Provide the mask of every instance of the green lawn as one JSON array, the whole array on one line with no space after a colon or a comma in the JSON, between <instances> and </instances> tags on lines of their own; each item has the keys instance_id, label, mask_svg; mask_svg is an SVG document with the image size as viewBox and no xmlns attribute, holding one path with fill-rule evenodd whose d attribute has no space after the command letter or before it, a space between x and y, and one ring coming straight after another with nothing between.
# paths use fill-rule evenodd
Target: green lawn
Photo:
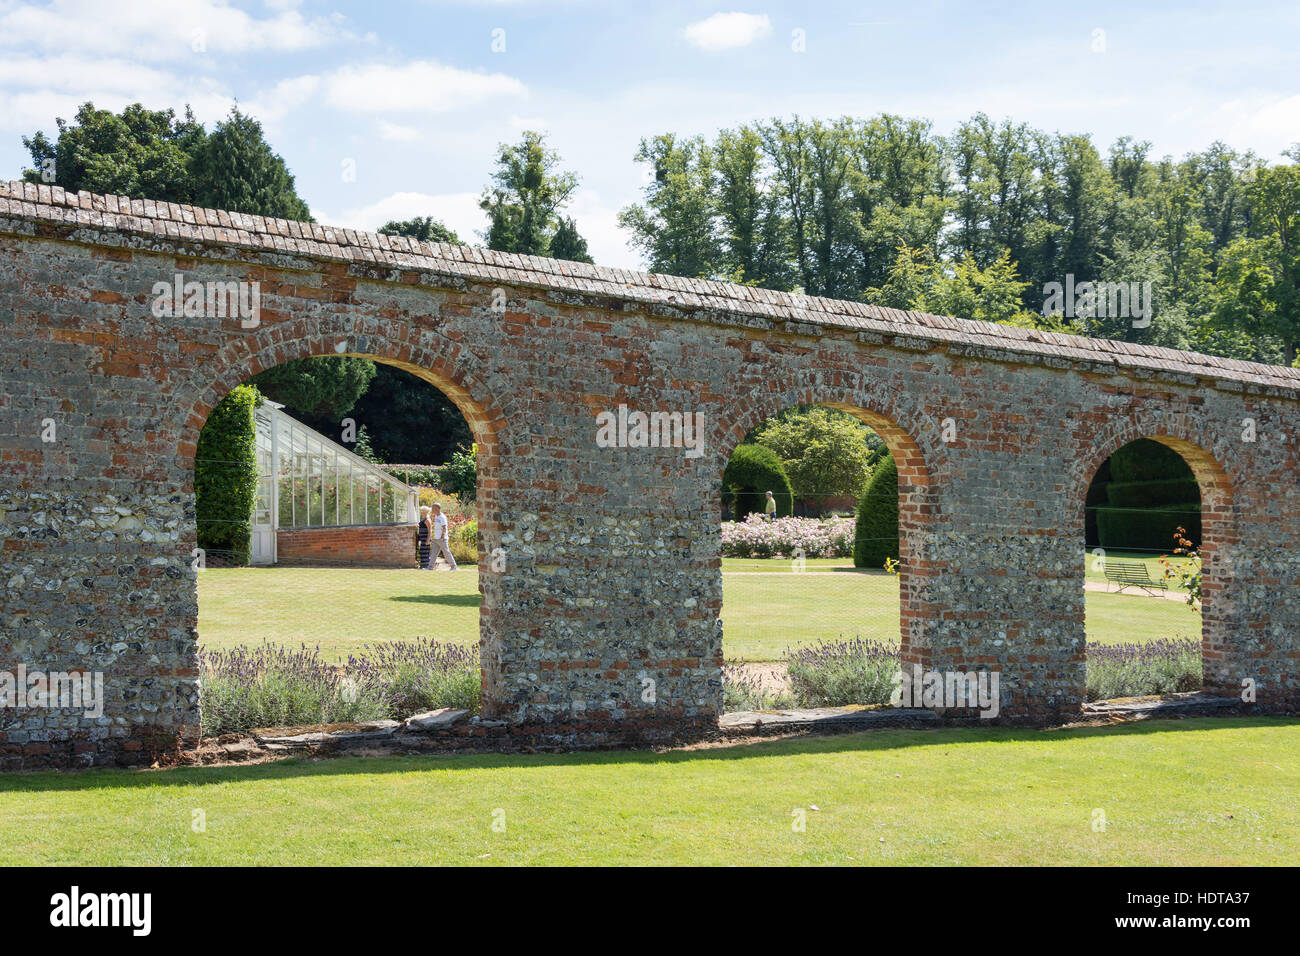
<instances>
[{"instance_id":1,"label":"green lawn","mask_svg":"<svg viewBox=\"0 0 1300 956\"><path fill-rule=\"evenodd\" d=\"M319 644L323 655L331 659L344 659L367 643L432 636L452 643L478 643L479 597L476 569L469 567L457 571L373 570L319 568L261 568L207 569L199 574L199 638L203 647L226 648L242 643Z\"/></svg>"},{"instance_id":2,"label":"green lawn","mask_svg":"<svg viewBox=\"0 0 1300 956\"><path fill-rule=\"evenodd\" d=\"M340 759L244 767L0 775L0 861L13 864L175 865L596 864L1290 865L1300 854L1300 720L1252 718L1141 722L1112 727L1045 731L1002 728L893 731L774 741L695 751ZM206 832L192 832L197 810L205 816ZM806 832L791 827L800 810L806 812ZM1098 809L1106 816L1104 832L1093 829Z\"/></svg>"},{"instance_id":3,"label":"green lawn","mask_svg":"<svg viewBox=\"0 0 1300 956\"><path fill-rule=\"evenodd\" d=\"M723 558L721 569L725 572L791 572L793 568L791 559L757 559ZM806 572L856 572L852 560L843 558L805 558L804 562Z\"/></svg>"},{"instance_id":4,"label":"green lawn","mask_svg":"<svg viewBox=\"0 0 1300 956\"><path fill-rule=\"evenodd\" d=\"M209 569L200 574L200 642L211 649L245 643L319 644L329 659L344 659L370 642L425 636L458 643L477 643L479 598L475 571L469 567L456 572L325 569ZM731 573L733 567L724 564L724 648L728 657L755 661L776 659L789 646L817 639L859 635L894 641L899 633L897 579L884 573L834 572L826 565L820 573L792 574L786 560L767 561L766 567L780 573ZM1086 597L1088 639L1104 643L1181 636L1200 637L1199 615L1181 603L1136 595L1089 592Z\"/></svg>"}]
</instances>

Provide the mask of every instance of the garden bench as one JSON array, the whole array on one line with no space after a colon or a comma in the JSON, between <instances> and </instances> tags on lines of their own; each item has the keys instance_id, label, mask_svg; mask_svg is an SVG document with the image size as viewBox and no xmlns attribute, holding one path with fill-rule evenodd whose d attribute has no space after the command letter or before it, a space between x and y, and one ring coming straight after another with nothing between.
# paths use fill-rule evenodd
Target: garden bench
<instances>
[{"instance_id":1,"label":"garden bench","mask_svg":"<svg viewBox=\"0 0 1300 956\"><path fill-rule=\"evenodd\" d=\"M1131 586L1143 589L1150 593L1169 590L1166 580L1151 578L1146 564L1142 562L1105 558L1103 566L1104 574L1108 581L1114 581L1119 585L1118 592L1122 592L1125 587Z\"/></svg>"}]
</instances>

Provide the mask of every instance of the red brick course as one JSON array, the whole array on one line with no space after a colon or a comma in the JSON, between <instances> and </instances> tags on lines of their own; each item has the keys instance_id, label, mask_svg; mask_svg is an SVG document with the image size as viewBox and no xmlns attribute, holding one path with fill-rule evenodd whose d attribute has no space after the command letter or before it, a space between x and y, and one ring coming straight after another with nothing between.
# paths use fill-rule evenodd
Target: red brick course
<instances>
[{"instance_id":1,"label":"red brick course","mask_svg":"<svg viewBox=\"0 0 1300 956\"><path fill-rule=\"evenodd\" d=\"M384 568L416 568L417 560L414 549L415 525L390 525L386 526L349 526L290 529L277 529L277 564L284 566L342 566Z\"/></svg>"}]
</instances>

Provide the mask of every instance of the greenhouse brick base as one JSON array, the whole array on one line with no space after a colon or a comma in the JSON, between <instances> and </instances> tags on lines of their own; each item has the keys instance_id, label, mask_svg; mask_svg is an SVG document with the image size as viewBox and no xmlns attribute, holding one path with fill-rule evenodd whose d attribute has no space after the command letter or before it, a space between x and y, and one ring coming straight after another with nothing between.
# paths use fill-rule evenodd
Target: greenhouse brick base
<instances>
[{"instance_id":1,"label":"greenhouse brick base","mask_svg":"<svg viewBox=\"0 0 1300 956\"><path fill-rule=\"evenodd\" d=\"M200 713L193 478L196 439L210 410L238 383L275 364L308 356L350 354L396 365L442 389L465 414L478 444L480 556L481 628L485 717L507 728L550 728L571 747L650 743L715 727L722 707L718 498L723 467L746 431L792 404L819 403L850 411L882 435L899 465L902 659L933 671L999 672L1002 720L1046 723L1077 715L1084 697L1083 501L1094 471L1114 450L1139 437L1161 440L1186 458L1200 484L1204 522L1203 655L1207 686L1235 695L1251 687L1259 711L1291 711L1300 699L1300 509L1294 508L1300 428L1300 371L689 279L658 276L140 200L16 183L0 187L0 410L0 585L3 597L0 673L34 669L102 674L103 714L49 705L0 709L0 757L6 767L136 761L196 736ZM158 315L157 285L183 282L257 284L261 310L253 317L203 309ZM629 426L602 439L601 423L615 413Z\"/></svg>"},{"instance_id":2,"label":"greenhouse brick base","mask_svg":"<svg viewBox=\"0 0 1300 956\"><path fill-rule=\"evenodd\" d=\"M410 524L383 526L346 526L276 530L277 565L291 567L327 566L369 568L417 568L415 546L416 525Z\"/></svg>"}]
</instances>

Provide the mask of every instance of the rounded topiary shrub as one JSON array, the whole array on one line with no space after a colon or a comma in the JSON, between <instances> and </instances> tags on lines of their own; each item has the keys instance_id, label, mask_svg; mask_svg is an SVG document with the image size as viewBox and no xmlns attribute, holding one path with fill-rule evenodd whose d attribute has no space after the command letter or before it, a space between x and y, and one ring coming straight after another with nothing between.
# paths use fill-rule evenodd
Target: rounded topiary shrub
<instances>
[{"instance_id":1,"label":"rounded topiary shrub","mask_svg":"<svg viewBox=\"0 0 1300 956\"><path fill-rule=\"evenodd\" d=\"M766 491L772 491L776 502L776 517L792 516L793 508L793 488L780 460L773 451L763 446L752 444L742 444L736 448L724 472L722 484L725 494L730 496L735 520L742 521L748 514L765 512Z\"/></svg>"},{"instance_id":2,"label":"rounded topiary shrub","mask_svg":"<svg viewBox=\"0 0 1300 956\"><path fill-rule=\"evenodd\" d=\"M899 557L899 521L897 468L892 455L882 459L873 471L860 499L857 512L853 557L855 567L883 568L887 558L897 561Z\"/></svg>"},{"instance_id":3,"label":"rounded topiary shrub","mask_svg":"<svg viewBox=\"0 0 1300 956\"><path fill-rule=\"evenodd\" d=\"M260 393L254 386L240 385L212 410L199 436L195 457L194 485L198 545L219 562L247 565L250 559L252 514L257 491L258 473L254 411L261 401Z\"/></svg>"}]
</instances>

